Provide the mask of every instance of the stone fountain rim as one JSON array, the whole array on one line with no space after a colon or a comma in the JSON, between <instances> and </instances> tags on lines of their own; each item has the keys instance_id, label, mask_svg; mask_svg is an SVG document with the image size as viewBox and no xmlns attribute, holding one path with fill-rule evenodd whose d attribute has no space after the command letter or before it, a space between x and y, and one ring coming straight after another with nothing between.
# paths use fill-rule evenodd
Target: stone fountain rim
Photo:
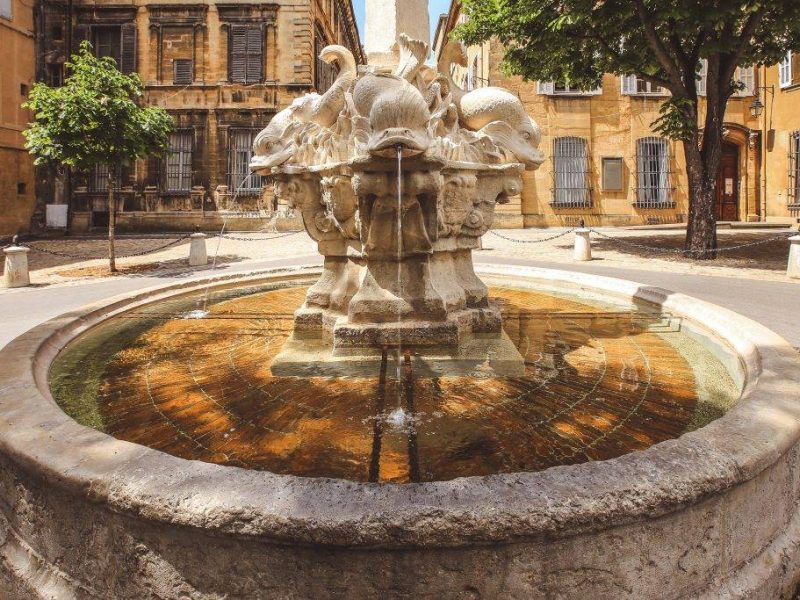
<instances>
[{"instance_id":1,"label":"stone fountain rim","mask_svg":"<svg viewBox=\"0 0 800 600\"><path fill-rule=\"evenodd\" d=\"M47 380L50 363L62 348L83 331L118 312L196 289L289 278L306 279L320 272L318 268L271 269L246 276L215 276L152 288L111 298L55 318L30 330L0 350L0 453L43 484L57 486L92 503L104 503L109 510L162 526L193 527L215 534L289 544L320 544L335 547L444 547L565 537L655 518L700 502L751 479L775 463L800 440L800 357L786 341L760 324L721 307L667 290L599 276L536 267L478 266L478 272L490 276L555 282L573 289L585 289L654 303L715 333L738 354L747 375L743 398L722 418L695 432L613 460L552 468L542 472L464 478L451 481L404 485L366 484L340 480L300 478L185 460L114 438L74 422L52 401Z\"/></svg>"}]
</instances>

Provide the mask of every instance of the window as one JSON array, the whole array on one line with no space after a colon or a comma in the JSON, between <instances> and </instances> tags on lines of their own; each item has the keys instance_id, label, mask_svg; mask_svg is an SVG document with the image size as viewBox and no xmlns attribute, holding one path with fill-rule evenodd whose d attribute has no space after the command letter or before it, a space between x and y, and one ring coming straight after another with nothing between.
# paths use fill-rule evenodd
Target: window
<instances>
[{"instance_id":1,"label":"window","mask_svg":"<svg viewBox=\"0 0 800 600\"><path fill-rule=\"evenodd\" d=\"M164 191L174 193L187 193L191 191L192 181L193 135L192 130L180 130L170 134L169 145L165 159Z\"/></svg>"},{"instance_id":2,"label":"window","mask_svg":"<svg viewBox=\"0 0 800 600\"><path fill-rule=\"evenodd\" d=\"M789 166L789 190L790 204L796 207L800 207L800 130L792 133L790 141Z\"/></svg>"},{"instance_id":3,"label":"window","mask_svg":"<svg viewBox=\"0 0 800 600\"><path fill-rule=\"evenodd\" d=\"M624 188L624 162L622 158L616 157L607 157L602 159L602 182L603 190L608 191L622 191Z\"/></svg>"},{"instance_id":4,"label":"window","mask_svg":"<svg viewBox=\"0 0 800 600\"><path fill-rule=\"evenodd\" d=\"M781 87L789 87L792 83L792 54L790 51L783 60L779 64L779 81Z\"/></svg>"},{"instance_id":5,"label":"window","mask_svg":"<svg viewBox=\"0 0 800 600\"><path fill-rule=\"evenodd\" d=\"M0 17L4 18L8 20L12 20L13 16L12 5L12 0L0 0Z\"/></svg>"},{"instance_id":6,"label":"window","mask_svg":"<svg viewBox=\"0 0 800 600\"><path fill-rule=\"evenodd\" d=\"M585 91L573 86L564 83L552 82L538 82L538 88L539 94L552 96L559 95L577 96L584 95L598 95L602 94L602 86L598 87L594 89Z\"/></svg>"},{"instance_id":7,"label":"window","mask_svg":"<svg viewBox=\"0 0 800 600\"><path fill-rule=\"evenodd\" d=\"M734 77L734 81L742 86L740 90L734 93L734 96L741 97L745 97L754 96L756 87L755 76L755 68L752 66L743 66L737 68ZM697 87L698 95L703 96L707 96L708 63L708 59L702 59L700 63L700 68L698 72L698 80Z\"/></svg>"},{"instance_id":8,"label":"window","mask_svg":"<svg viewBox=\"0 0 800 600\"><path fill-rule=\"evenodd\" d=\"M128 23L121 25L105 26L80 26L80 30L87 29L89 34L83 39L91 39L95 55L99 57L110 57L114 59L119 69L124 73L132 73L136 71L136 44L137 32L135 23ZM78 40L83 36L80 32L76 32Z\"/></svg>"},{"instance_id":9,"label":"window","mask_svg":"<svg viewBox=\"0 0 800 600\"><path fill-rule=\"evenodd\" d=\"M797 85L800 85L800 53L795 53L789 52L784 60L779 65L779 73L780 87L784 88Z\"/></svg>"},{"instance_id":10,"label":"window","mask_svg":"<svg viewBox=\"0 0 800 600\"><path fill-rule=\"evenodd\" d=\"M651 137L638 140L637 145L637 195L636 206L643 208L666 208L672 206L671 197L669 162L669 147L666 139Z\"/></svg>"},{"instance_id":11,"label":"window","mask_svg":"<svg viewBox=\"0 0 800 600\"><path fill-rule=\"evenodd\" d=\"M260 193L263 185L261 176L254 174L250 171L250 163L253 153L253 143L258 131L257 129L231 129L229 134L228 149L228 163L229 167L228 178L228 186L231 194L255 195Z\"/></svg>"},{"instance_id":12,"label":"window","mask_svg":"<svg viewBox=\"0 0 800 600\"><path fill-rule=\"evenodd\" d=\"M173 59L173 83L177 85L187 85L192 83L194 78L193 73L193 61L190 59Z\"/></svg>"},{"instance_id":13,"label":"window","mask_svg":"<svg viewBox=\"0 0 800 600\"><path fill-rule=\"evenodd\" d=\"M97 57L110 57L114 59L119 66L121 58L121 32L119 26L92 26L92 43L94 48L94 52Z\"/></svg>"},{"instance_id":14,"label":"window","mask_svg":"<svg viewBox=\"0 0 800 600\"><path fill-rule=\"evenodd\" d=\"M317 30L314 41L316 61L315 74L315 86L318 93L323 93L331 87L336 78L338 71L333 65L327 63L318 57L327 43L322 32Z\"/></svg>"},{"instance_id":15,"label":"window","mask_svg":"<svg viewBox=\"0 0 800 600\"><path fill-rule=\"evenodd\" d=\"M634 75L630 75L621 77L622 87L622 95L664 96L669 93L663 88L642 79Z\"/></svg>"},{"instance_id":16,"label":"window","mask_svg":"<svg viewBox=\"0 0 800 600\"><path fill-rule=\"evenodd\" d=\"M107 192L108 186L108 178L109 170L107 165L103 164L96 164L91 174L91 178L89 182L89 192L102 193ZM115 169L114 190L115 192L120 190L122 185L122 169L121 165L117 165Z\"/></svg>"},{"instance_id":17,"label":"window","mask_svg":"<svg viewBox=\"0 0 800 600\"><path fill-rule=\"evenodd\" d=\"M587 145L586 139L575 137L555 138L554 147L554 175L555 181L553 205L567 207L586 207L591 206L591 200L588 182L589 178L589 167Z\"/></svg>"},{"instance_id":18,"label":"window","mask_svg":"<svg viewBox=\"0 0 800 600\"><path fill-rule=\"evenodd\" d=\"M756 91L756 84L755 67L751 66L746 67L738 67L735 74L734 80L741 85L741 89L735 93L736 96L743 97L747 97L754 96Z\"/></svg>"},{"instance_id":19,"label":"window","mask_svg":"<svg viewBox=\"0 0 800 600\"><path fill-rule=\"evenodd\" d=\"M232 25L230 29L229 46L229 78L231 82L247 84L257 83L263 81L263 64L264 34L261 25Z\"/></svg>"}]
</instances>

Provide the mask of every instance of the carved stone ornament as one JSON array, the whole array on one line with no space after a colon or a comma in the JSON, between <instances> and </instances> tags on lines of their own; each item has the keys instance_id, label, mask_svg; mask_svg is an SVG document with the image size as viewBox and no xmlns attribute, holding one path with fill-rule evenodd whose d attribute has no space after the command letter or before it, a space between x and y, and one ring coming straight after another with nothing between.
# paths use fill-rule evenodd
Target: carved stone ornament
<instances>
[{"instance_id":1,"label":"carved stone ornament","mask_svg":"<svg viewBox=\"0 0 800 600\"><path fill-rule=\"evenodd\" d=\"M501 88L484 88L469 92L459 89L450 76L451 65L466 62L461 44L452 43L445 49L438 71L424 64L429 45L400 35L399 62L391 73L365 66L360 74L353 56L344 46L329 46L319 55L323 61L338 63L339 74L333 86L323 95L307 94L275 116L254 141L253 171L275 178L277 196L301 213L306 228L325 258L324 274L308 293L306 304L296 315L294 336L272 369L291 375L313 363L335 364L334 356L356 352L371 356L397 346L434 356L444 348L468 367L482 356L466 357L460 349L471 335L503 336L499 309L488 297L487 288L473 272L472 252L493 223L495 206L520 192L522 171L537 168L545 159L539 149L540 131L517 97ZM495 371L518 375L522 365L515 355L504 367L499 360ZM313 351L329 357L321 361L310 358L311 339L322 345Z\"/></svg>"}]
</instances>

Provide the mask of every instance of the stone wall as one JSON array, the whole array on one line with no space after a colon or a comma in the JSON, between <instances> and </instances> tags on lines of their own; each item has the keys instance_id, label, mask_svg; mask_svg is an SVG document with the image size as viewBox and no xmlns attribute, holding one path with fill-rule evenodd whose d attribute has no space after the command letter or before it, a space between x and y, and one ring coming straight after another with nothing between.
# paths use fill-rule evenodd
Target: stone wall
<instances>
[{"instance_id":1,"label":"stone wall","mask_svg":"<svg viewBox=\"0 0 800 600\"><path fill-rule=\"evenodd\" d=\"M24 148L24 140L22 133L30 118L29 113L21 108L34 81L34 23L31 5L21 0L11 0L10 5L11 10L10 19L0 15L0 46L4 63L0 73L0 238L28 231L30 220L35 204L35 182L32 159Z\"/></svg>"}]
</instances>

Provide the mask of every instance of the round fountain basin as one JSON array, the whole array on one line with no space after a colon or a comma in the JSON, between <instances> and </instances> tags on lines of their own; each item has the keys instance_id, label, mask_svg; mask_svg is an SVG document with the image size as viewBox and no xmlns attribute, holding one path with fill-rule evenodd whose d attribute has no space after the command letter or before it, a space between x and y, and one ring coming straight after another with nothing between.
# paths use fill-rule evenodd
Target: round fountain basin
<instances>
[{"instance_id":1,"label":"round fountain basin","mask_svg":"<svg viewBox=\"0 0 800 600\"><path fill-rule=\"evenodd\" d=\"M0 351L0 587L14 597L214 598L441 596L524 598L595 596L602 598L777 598L793 589L800 560L800 358L783 339L754 322L716 306L671 292L600 277L528 268L484 267L479 273L503 301L504 327L527 364L524 378L405 377L388 358L383 377L277 379L269 371L269 357L290 333L292 312L313 274L305 271L265 273L238 280L221 278L150 290L100 303L37 327ZM409 380L414 403L407 405Z\"/></svg>"},{"instance_id":2,"label":"round fountain basin","mask_svg":"<svg viewBox=\"0 0 800 600\"><path fill-rule=\"evenodd\" d=\"M641 450L703 426L732 406L741 393L742 376L731 352L692 332L682 318L645 305L514 287L512 281L496 278L489 294L502 305L504 329L524 361L524 373L514 377L498 377L490 365L503 360L494 337L474 336L468 343L473 357L460 377L451 375L446 354L432 365L426 349L407 344L376 354L372 363L357 355L339 371L353 376L330 377L312 362L302 376L276 376L270 367L292 333L294 312L302 306L307 291L302 282L275 282L199 292L141 307L112 318L71 342L55 361L49 378L55 399L77 421L119 438L187 459L297 476L337 478L364 482L419 483L507 473L540 471L556 466L608 459ZM298 339L292 345L309 346L311 355L326 340Z\"/></svg>"}]
</instances>

